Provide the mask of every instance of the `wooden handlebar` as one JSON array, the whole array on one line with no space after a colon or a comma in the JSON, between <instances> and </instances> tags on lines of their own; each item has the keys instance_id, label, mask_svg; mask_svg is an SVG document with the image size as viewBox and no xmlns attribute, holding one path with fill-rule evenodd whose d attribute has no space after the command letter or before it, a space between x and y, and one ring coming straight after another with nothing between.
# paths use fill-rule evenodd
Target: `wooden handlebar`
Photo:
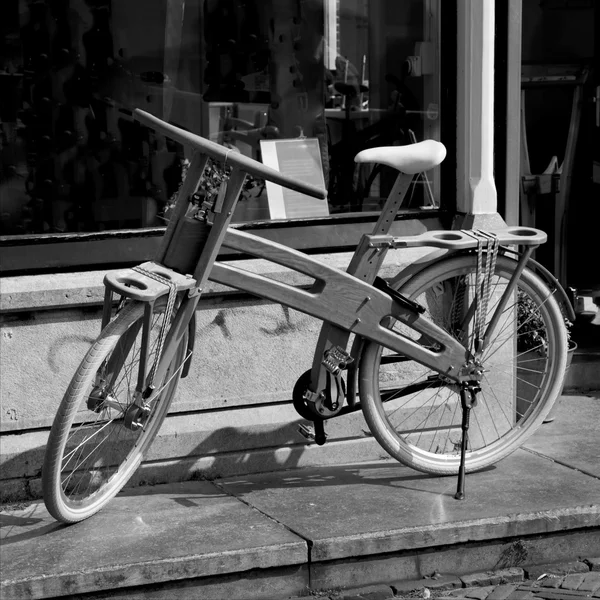
<instances>
[{"instance_id":1,"label":"wooden handlebar","mask_svg":"<svg viewBox=\"0 0 600 600\"><path fill-rule=\"evenodd\" d=\"M231 150L207 139L172 125L140 109L134 109L135 118L145 125L184 145L189 146L225 164L238 167L243 171L256 177L264 179L309 196L320 199L324 199L328 196L326 190L313 185L301 182L240 153Z\"/></svg>"}]
</instances>

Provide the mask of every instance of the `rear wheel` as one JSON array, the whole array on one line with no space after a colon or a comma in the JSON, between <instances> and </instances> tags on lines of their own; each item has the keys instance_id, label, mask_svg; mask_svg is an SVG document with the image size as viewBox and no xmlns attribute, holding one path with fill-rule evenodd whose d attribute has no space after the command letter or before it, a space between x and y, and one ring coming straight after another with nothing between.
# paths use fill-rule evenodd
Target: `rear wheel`
<instances>
[{"instance_id":1,"label":"rear wheel","mask_svg":"<svg viewBox=\"0 0 600 600\"><path fill-rule=\"evenodd\" d=\"M538 428L562 389L567 353L566 329L560 309L550 290L535 274L526 269L519 278L517 291L512 296L482 357L484 373L476 405L471 412L466 470L473 471L493 464L515 450ZM437 474L455 474L459 470L462 415L459 386L435 371L416 362L407 356L399 355L373 342L366 342L360 362L359 386L362 409L369 428L381 445L397 460L417 470ZM426 317L458 339L468 348L473 349L473 330L476 256L462 255L435 263L407 282L399 291L426 308ZM517 263L499 255L491 285L488 314L490 319ZM397 321L388 326L410 338L430 347L435 343L431 340L419 339L419 334Z\"/></svg>"},{"instance_id":2,"label":"rear wheel","mask_svg":"<svg viewBox=\"0 0 600 600\"><path fill-rule=\"evenodd\" d=\"M162 381L155 381L156 390L163 390L152 399L147 413L141 414L128 409L133 404L139 366L145 304L137 302L128 303L105 328L87 353L75 374L61 403L53 424L47 445L42 477L44 498L48 510L57 520L68 523L80 521L96 513L120 490L138 467L166 416L180 377L188 341L182 340ZM152 319L146 373L150 370L157 352L158 339L166 302L158 301Z\"/></svg>"}]
</instances>

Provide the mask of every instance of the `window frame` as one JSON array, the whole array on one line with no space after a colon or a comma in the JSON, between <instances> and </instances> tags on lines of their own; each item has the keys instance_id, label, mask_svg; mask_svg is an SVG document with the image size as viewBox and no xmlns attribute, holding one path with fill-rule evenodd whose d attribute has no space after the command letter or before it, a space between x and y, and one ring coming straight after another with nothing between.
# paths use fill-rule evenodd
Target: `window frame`
<instances>
[{"instance_id":1,"label":"window frame","mask_svg":"<svg viewBox=\"0 0 600 600\"><path fill-rule=\"evenodd\" d=\"M117 230L88 233L3 236L0 240L0 269L2 276L28 275L48 273L127 267L152 259L157 254L165 228ZM377 217L371 213L368 219L361 215L341 215L332 217L232 224L236 228L310 254L346 252L353 250L363 234L370 234ZM390 235L411 235L430 230L450 228L453 213L442 210L414 210L398 215L390 231ZM219 260L227 260L248 258L240 254L224 248L219 255Z\"/></svg>"}]
</instances>

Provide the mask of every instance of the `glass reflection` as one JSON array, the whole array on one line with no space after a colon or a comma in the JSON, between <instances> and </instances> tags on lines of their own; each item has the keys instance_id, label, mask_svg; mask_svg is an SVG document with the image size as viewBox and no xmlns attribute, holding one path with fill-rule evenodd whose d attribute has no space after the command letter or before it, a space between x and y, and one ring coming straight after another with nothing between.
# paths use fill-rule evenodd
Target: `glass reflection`
<instances>
[{"instance_id":1,"label":"glass reflection","mask_svg":"<svg viewBox=\"0 0 600 600\"><path fill-rule=\"evenodd\" d=\"M329 191L328 214L377 210L396 178L390 169L367 166L355 169L354 154L366 147L412 143L425 137L439 137L439 1L335 0L135 0L10 0L0 5L0 235L98 231L163 226L189 157L184 149L133 121L132 110L137 107L262 161L262 140L317 139L323 179ZM234 215L237 221L272 218L266 186L251 180ZM439 203L436 173L419 178L411 206L434 206Z\"/></svg>"}]
</instances>

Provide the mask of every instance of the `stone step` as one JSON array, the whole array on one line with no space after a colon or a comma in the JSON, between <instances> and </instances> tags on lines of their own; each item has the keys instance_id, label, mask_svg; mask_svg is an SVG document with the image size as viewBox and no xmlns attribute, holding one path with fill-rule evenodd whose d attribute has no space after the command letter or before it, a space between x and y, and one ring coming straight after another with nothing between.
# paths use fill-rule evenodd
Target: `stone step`
<instances>
[{"instance_id":1,"label":"stone step","mask_svg":"<svg viewBox=\"0 0 600 600\"><path fill-rule=\"evenodd\" d=\"M571 560L578 556L596 556L600 543L600 479L522 448L493 468L467 476L467 500L454 500L455 478L427 476L390 461L294 469L280 472L137 488L120 494L102 511L88 520L67 528L55 522L40 503L1 513L3 550L10 559L2 562L0 597L14 600L68 596L123 599L206 598L282 599L307 594L309 590L327 590L420 579L433 573L471 573Z\"/></svg>"}]
</instances>

